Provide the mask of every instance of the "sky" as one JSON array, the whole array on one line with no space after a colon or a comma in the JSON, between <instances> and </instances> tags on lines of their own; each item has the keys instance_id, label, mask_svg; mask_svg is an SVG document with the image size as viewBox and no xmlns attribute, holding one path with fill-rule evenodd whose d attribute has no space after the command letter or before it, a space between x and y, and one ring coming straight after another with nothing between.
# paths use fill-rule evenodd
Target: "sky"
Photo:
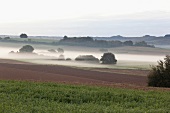
<instances>
[{"instance_id":1,"label":"sky","mask_svg":"<svg viewBox=\"0 0 170 113\"><path fill-rule=\"evenodd\" d=\"M27 33L28 35L49 36L61 36L65 35L72 36L112 36L116 35L129 36L142 36L147 34L152 35L161 36L170 33L170 10L169 3L170 5L170 0L0 0L0 34L18 35L21 33Z\"/></svg>"}]
</instances>

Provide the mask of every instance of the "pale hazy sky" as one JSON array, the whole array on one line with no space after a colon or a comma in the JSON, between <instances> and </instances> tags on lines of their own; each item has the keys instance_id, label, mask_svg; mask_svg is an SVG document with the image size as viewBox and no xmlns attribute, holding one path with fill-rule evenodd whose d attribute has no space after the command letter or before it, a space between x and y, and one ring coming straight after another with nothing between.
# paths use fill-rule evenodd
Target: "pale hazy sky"
<instances>
[{"instance_id":1,"label":"pale hazy sky","mask_svg":"<svg viewBox=\"0 0 170 113\"><path fill-rule=\"evenodd\" d=\"M30 35L47 35L60 36L64 35L77 36L106 36L119 35L137 36L146 34L157 35L163 35L166 33L170 33L170 0L0 0L0 34L12 34L17 35L23 32L25 32Z\"/></svg>"}]
</instances>

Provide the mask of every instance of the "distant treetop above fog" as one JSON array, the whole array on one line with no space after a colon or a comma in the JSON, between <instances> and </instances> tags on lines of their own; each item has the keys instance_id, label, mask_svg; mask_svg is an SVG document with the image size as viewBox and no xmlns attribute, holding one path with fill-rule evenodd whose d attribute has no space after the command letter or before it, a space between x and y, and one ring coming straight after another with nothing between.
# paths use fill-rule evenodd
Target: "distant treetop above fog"
<instances>
[{"instance_id":1,"label":"distant treetop above fog","mask_svg":"<svg viewBox=\"0 0 170 113\"><path fill-rule=\"evenodd\" d=\"M167 34L163 37L167 38L170 38L170 34Z\"/></svg>"},{"instance_id":2,"label":"distant treetop above fog","mask_svg":"<svg viewBox=\"0 0 170 113\"><path fill-rule=\"evenodd\" d=\"M20 38L28 38L27 34L23 33L20 35Z\"/></svg>"}]
</instances>

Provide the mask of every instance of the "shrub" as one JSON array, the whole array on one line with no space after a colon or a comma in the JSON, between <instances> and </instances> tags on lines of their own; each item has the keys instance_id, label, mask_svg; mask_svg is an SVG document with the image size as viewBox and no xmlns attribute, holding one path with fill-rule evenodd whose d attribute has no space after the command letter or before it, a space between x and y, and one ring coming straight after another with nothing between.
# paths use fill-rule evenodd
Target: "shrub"
<instances>
[{"instance_id":1,"label":"shrub","mask_svg":"<svg viewBox=\"0 0 170 113\"><path fill-rule=\"evenodd\" d=\"M95 57L92 55L80 55L74 59L77 61L95 61L99 62L99 59Z\"/></svg>"},{"instance_id":2,"label":"shrub","mask_svg":"<svg viewBox=\"0 0 170 113\"><path fill-rule=\"evenodd\" d=\"M157 66L153 66L152 69L148 75L148 86L159 87L170 87L170 57L168 54L164 59L165 61L160 60L159 62L158 60L158 64Z\"/></svg>"},{"instance_id":3,"label":"shrub","mask_svg":"<svg viewBox=\"0 0 170 113\"><path fill-rule=\"evenodd\" d=\"M31 53L35 50L34 49L31 45L26 45L24 46L20 49L19 50L20 53Z\"/></svg>"}]
</instances>

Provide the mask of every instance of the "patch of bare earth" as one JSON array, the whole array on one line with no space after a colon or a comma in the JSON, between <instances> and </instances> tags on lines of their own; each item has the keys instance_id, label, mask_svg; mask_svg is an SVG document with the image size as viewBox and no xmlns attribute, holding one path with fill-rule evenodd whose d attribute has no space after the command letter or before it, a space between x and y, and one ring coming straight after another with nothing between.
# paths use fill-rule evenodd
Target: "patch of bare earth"
<instances>
[{"instance_id":1,"label":"patch of bare earth","mask_svg":"<svg viewBox=\"0 0 170 113\"><path fill-rule=\"evenodd\" d=\"M140 75L142 73L142 76L135 76L130 74L129 71L134 71L132 70L128 70L128 73L119 73L115 71L111 72L103 71L90 70L86 70L68 67L63 66L51 65L38 65L23 63L15 61L11 61L11 63L10 64L10 60L4 61L6 60L0 60L0 79L3 80L18 80L31 81L48 82L52 82L72 84L83 84L87 85L106 86L112 87L127 88L131 89L150 90L170 90L170 89L166 88L155 88L147 87L147 78L148 77L144 76L145 71L144 73L142 70L140 74L140 70L132 72L137 74L139 71ZM124 69L123 72L127 72Z\"/></svg>"}]
</instances>

